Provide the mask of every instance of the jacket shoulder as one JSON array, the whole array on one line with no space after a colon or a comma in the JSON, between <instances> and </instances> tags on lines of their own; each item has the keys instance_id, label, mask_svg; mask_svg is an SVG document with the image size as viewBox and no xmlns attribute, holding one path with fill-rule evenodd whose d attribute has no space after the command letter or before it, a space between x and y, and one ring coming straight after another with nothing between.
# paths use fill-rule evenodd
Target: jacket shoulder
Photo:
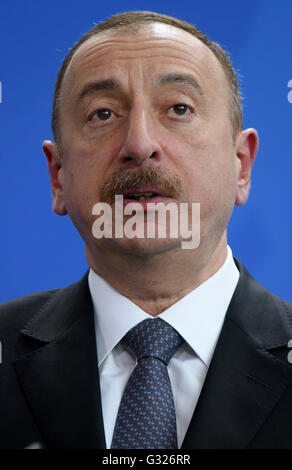
<instances>
[{"instance_id":1,"label":"jacket shoulder","mask_svg":"<svg viewBox=\"0 0 292 470\"><path fill-rule=\"evenodd\" d=\"M15 349L19 337L19 333L26 324L33 319L34 316L49 302L60 289L55 289L32 294L22 297L0 304L0 339L1 355L0 362L4 361L5 362L12 360L15 356Z\"/></svg>"},{"instance_id":2,"label":"jacket shoulder","mask_svg":"<svg viewBox=\"0 0 292 470\"><path fill-rule=\"evenodd\" d=\"M267 349L272 349L287 346L288 341L292 338L292 303L282 299L268 290L254 279L238 259L234 258L240 273L239 281L228 309L227 315L233 320L257 343Z\"/></svg>"},{"instance_id":3,"label":"jacket shoulder","mask_svg":"<svg viewBox=\"0 0 292 470\"><path fill-rule=\"evenodd\" d=\"M0 332L1 336L6 333L12 330L20 330L33 316L36 313L53 297L55 293L59 292L62 289L53 289L51 290L43 291L25 296L0 304Z\"/></svg>"},{"instance_id":4,"label":"jacket shoulder","mask_svg":"<svg viewBox=\"0 0 292 470\"><path fill-rule=\"evenodd\" d=\"M19 355L38 347L44 342L47 342L57 335L61 334L74 320L82 309L85 299L89 299L88 288L88 271L82 279L63 288L48 290L32 294L1 304L0 305L0 346L2 346L2 358L4 362L10 362L15 360ZM23 340L26 336L30 336L30 344L25 345Z\"/></svg>"}]
</instances>

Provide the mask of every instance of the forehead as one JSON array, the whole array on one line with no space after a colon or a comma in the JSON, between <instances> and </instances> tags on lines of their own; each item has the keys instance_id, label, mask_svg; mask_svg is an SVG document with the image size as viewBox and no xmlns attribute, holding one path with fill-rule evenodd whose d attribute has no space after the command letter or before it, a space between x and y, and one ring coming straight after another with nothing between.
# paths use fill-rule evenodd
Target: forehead
<instances>
[{"instance_id":1,"label":"forehead","mask_svg":"<svg viewBox=\"0 0 292 470\"><path fill-rule=\"evenodd\" d=\"M123 30L110 30L100 33L89 39L77 49L66 71L63 82L64 91L71 92L78 89L87 81L96 77L105 78L115 72L119 74L119 79L128 78L132 71L140 70L144 80L151 79L161 71L183 71L194 74L197 81L202 84L202 88L215 87L224 90L224 94L228 93L228 84L222 66L209 48L197 38L189 33L173 26L160 23L151 23L134 32Z\"/></svg>"}]
</instances>

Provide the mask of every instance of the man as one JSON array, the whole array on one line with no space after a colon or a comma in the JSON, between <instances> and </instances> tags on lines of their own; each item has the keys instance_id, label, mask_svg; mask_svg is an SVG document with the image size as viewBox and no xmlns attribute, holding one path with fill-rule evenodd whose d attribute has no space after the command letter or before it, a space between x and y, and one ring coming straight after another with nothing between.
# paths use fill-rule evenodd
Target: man
<instances>
[{"instance_id":1,"label":"man","mask_svg":"<svg viewBox=\"0 0 292 470\"><path fill-rule=\"evenodd\" d=\"M292 448L290 425L292 419L291 400L292 371L287 358L287 344L291 336L291 306L268 292L253 279L238 260L233 260L227 241L226 228L234 206L244 204L248 197L252 166L257 152L258 136L254 129L243 130L239 90L235 74L225 52L193 26L170 17L150 12L133 12L115 16L97 26L77 43L64 61L57 80L53 112L54 142L44 141L43 149L48 161L54 211L59 215L68 214L82 237L90 270L81 281L67 288L36 294L4 304L0 310L0 327L3 356L1 367L0 432L2 447L23 448L35 442L46 448ZM133 202L141 204L139 226L148 226L146 216L150 203L174 204L178 208L187 203L189 215L194 203L200 203L200 239L197 248L182 249L182 233L172 238L168 222L165 237L112 236L99 237L93 229L96 218L96 204L105 203L113 210L113 234L118 228L116 195L122 196L124 210ZM164 360L156 351L160 342L170 355ZM124 228L130 217L123 215ZM149 352L141 351L146 343Z\"/></svg>"}]
</instances>

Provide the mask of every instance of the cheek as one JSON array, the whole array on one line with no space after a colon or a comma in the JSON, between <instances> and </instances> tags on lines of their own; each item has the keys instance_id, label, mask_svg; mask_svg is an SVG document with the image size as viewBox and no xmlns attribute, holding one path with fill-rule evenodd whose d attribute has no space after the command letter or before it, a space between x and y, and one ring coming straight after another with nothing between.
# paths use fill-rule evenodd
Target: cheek
<instances>
[{"instance_id":1,"label":"cheek","mask_svg":"<svg viewBox=\"0 0 292 470\"><path fill-rule=\"evenodd\" d=\"M94 193L94 184L88 177L86 180L86 184L84 184L82 175L79 172L77 177L73 171L68 174L64 180L64 193L65 205L69 216L77 228L80 229L83 227L88 226L88 222L91 217L92 208L96 199L93 195Z\"/></svg>"},{"instance_id":2,"label":"cheek","mask_svg":"<svg viewBox=\"0 0 292 470\"><path fill-rule=\"evenodd\" d=\"M76 225L84 224L88 225L92 217L92 208L98 201L98 196L103 177L105 170L103 165L103 161L94 154L88 153L84 150L76 152L70 152L70 155L65 156L66 164L64 169L63 180L64 197L66 208L70 217Z\"/></svg>"},{"instance_id":3,"label":"cheek","mask_svg":"<svg viewBox=\"0 0 292 470\"><path fill-rule=\"evenodd\" d=\"M183 157L177 164L181 171L182 176L187 185L190 198L193 202L200 202L203 207L208 211L212 211L212 208L216 208L223 207L227 204L233 204L234 202L236 187L236 176L235 157L232 142L229 134L225 136L221 134L221 138L212 138L208 137L195 139L190 142L185 142Z\"/></svg>"},{"instance_id":4,"label":"cheek","mask_svg":"<svg viewBox=\"0 0 292 470\"><path fill-rule=\"evenodd\" d=\"M70 144L68 143L66 148L70 149L65 156L64 160L66 164L65 168L68 184L72 185L71 189L80 193L91 191L98 188L98 186L110 169L112 156L115 154L115 150L111 141L106 143L94 140L90 141L76 138Z\"/></svg>"}]
</instances>

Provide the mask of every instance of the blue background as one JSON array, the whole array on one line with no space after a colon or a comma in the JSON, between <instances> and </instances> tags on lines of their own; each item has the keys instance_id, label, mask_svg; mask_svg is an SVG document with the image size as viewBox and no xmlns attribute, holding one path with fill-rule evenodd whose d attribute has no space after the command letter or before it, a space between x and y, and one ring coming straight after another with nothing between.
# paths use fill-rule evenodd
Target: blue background
<instances>
[{"instance_id":1,"label":"blue background","mask_svg":"<svg viewBox=\"0 0 292 470\"><path fill-rule=\"evenodd\" d=\"M256 279L279 296L292 301L291 276L292 271L291 238L292 227L291 206L291 172L292 168L291 139L292 104L288 102L288 82L292 77L292 37L291 30L292 2L284 0L247 0L243 1L225 0L186 1L172 2L160 0L134 1L52 0L48 2L33 0L2 1L0 7L0 80L2 84L2 101L0 105L1 241L0 302L40 290L64 286L79 279L87 268L82 241L68 217L57 217L51 210L50 189L46 161L41 149L42 140L51 137L50 118L54 84L58 69L69 48L89 29L96 23L115 13L130 10L151 10L179 17L196 25L230 52L234 66L241 76L241 86L244 97L244 127L256 127L260 136L260 148L254 168L252 188L248 203L242 207L236 207L229 226L229 242L235 255L240 258Z\"/></svg>"}]
</instances>

